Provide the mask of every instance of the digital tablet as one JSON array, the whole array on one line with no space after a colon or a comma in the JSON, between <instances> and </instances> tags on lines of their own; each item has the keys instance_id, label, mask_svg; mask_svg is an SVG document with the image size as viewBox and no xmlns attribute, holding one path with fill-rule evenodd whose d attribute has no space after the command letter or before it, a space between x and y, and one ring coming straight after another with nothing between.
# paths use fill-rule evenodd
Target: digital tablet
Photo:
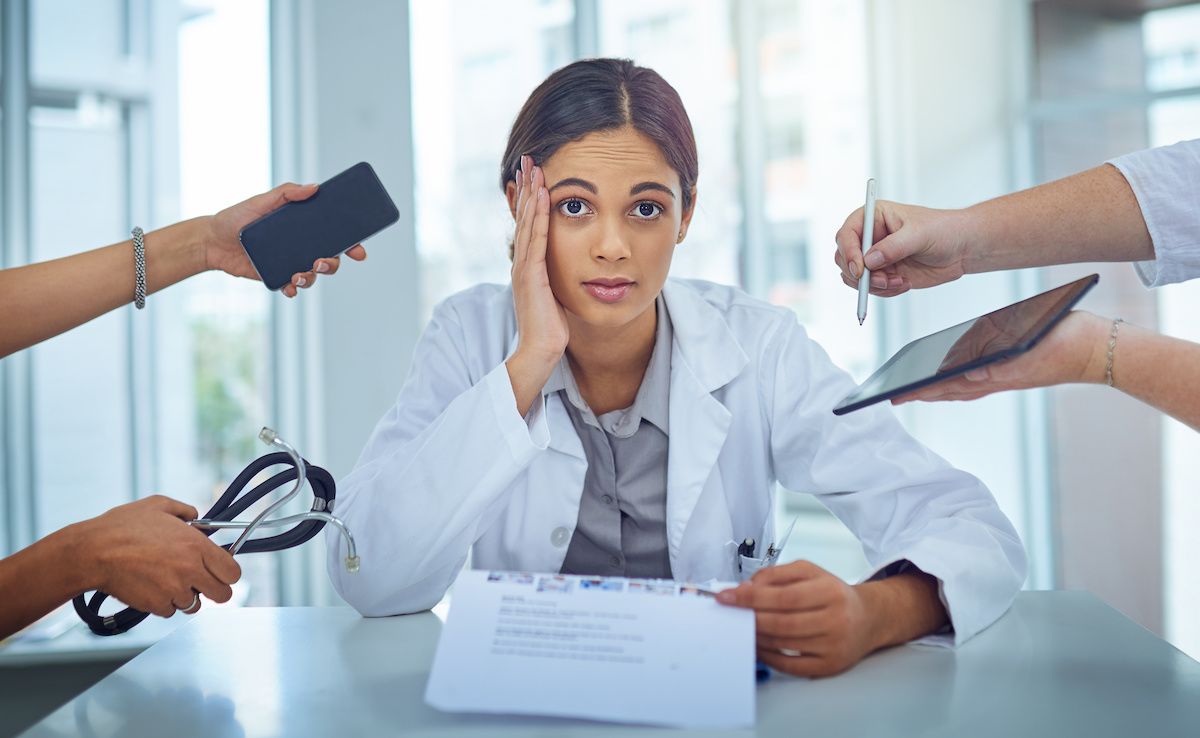
<instances>
[{"instance_id":1,"label":"digital tablet","mask_svg":"<svg viewBox=\"0 0 1200 738\"><path fill-rule=\"evenodd\" d=\"M1024 353L1037 344L1099 280L1097 273L914 341L905 346L832 410L834 414L841 415L924 387Z\"/></svg>"}]
</instances>

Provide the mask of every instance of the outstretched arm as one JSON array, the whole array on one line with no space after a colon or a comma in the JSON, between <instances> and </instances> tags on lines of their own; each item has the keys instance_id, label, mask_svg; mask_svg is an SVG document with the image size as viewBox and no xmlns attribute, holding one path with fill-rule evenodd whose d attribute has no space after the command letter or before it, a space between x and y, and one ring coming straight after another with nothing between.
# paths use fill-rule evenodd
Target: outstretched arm
<instances>
[{"instance_id":1,"label":"outstretched arm","mask_svg":"<svg viewBox=\"0 0 1200 738\"><path fill-rule=\"evenodd\" d=\"M0 333L0 358L33 345L78 326L133 300L135 283L134 254L131 240L46 262L0 271L0 314L6 317ZM220 270L234 276L258 279L257 275L241 247L237 234L244 226L288 202L306 199L316 192L316 185L286 184L227 208L216 215L195 218L145 234L147 293L153 293L203 271ZM333 274L339 267L338 257L315 261L312 272L298 273L282 292L293 298L298 289L312 285L318 273ZM346 252L354 260L363 260L367 254L360 244Z\"/></svg>"},{"instance_id":2,"label":"outstretched arm","mask_svg":"<svg viewBox=\"0 0 1200 738\"><path fill-rule=\"evenodd\" d=\"M1108 346L1112 336L1113 321L1082 311L1074 311L1054 328L1034 349L1012 360L990 365L953 379L941 382L893 400L894 405L914 400L970 400L1000 391L1075 383L1103 383L1107 381ZM1196 429L1200 427L1200 345L1162 335L1124 322L1118 329L1113 351L1112 375L1113 386Z\"/></svg>"},{"instance_id":3,"label":"outstretched arm","mask_svg":"<svg viewBox=\"0 0 1200 738\"><path fill-rule=\"evenodd\" d=\"M232 596L230 585L240 579L240 568L232 556L184 521L196 518L195 508L164 496L154 496L114 508L98 517L65 527L0 562L0 639L9 636L85 590L101 589L129 606L169 618L178 609L187 607L197 592L217 602L225 602Z\"/></svg>"},{"instance_id":4,"label":"outstretched arm","mask_svg":"<svg viewBox=\"0 0 1200 738\"><path fill-rule=\"evenodd\" d=\"M1123 175L1114 166L1106 164L1069 177L958 210L941 210L885 201L877 202L872 245L865 260L871 275L871 294L892 297L913 288L925 288L952 281L965 274L1087 261L1134 261L1154 259L1155 251L1135 194ZM836 235L837 247L835 258L846 284L855 287L864 262L861 250L863 215L862 208L852 212Z\"/></svg>"}]
</instances>

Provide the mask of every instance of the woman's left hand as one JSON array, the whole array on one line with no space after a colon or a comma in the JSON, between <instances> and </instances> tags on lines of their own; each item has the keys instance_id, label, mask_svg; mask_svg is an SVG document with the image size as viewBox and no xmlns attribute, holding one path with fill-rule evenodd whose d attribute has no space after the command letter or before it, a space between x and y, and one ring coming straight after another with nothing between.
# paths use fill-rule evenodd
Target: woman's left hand
<instances>
[{"instance_id":1,"label":"woman's left hand","mask_svg":"<svg viewBox=\"0 0 1200 738\"><path fill-rule=\"evenodd\" d=\"M255 279L259 278L239 241L239 232L248 224L288 203L307 199L317 192L317 184L301 185L286 183L267 192L250 198L227 208L208 218L209 236L205 241L204 268L221 270L230 275ZM307 288L315 282L318 274L332 275L338 270L340 263L339 257L317 259L310 271L295 274L281 292L289 298L295 296L299 288ZM353 260L362 261L367 257L363 245L357 244L344 253Z\"/></svg>"},{"instance_id":2,"label":"woman's left hand","mask_svg":"<svg viewBox=\"0 0 1200 738\"><path fill-rule=\"evenodd\" d=\"M721 603L755 610L758 659L776 670L794 675L811 677L835 675L848 669L877 648L869 605L858 588L808 561L797 562L759 570L752 579L734 588L718 593L717 598Z\"/></svg>"}]
</instances>

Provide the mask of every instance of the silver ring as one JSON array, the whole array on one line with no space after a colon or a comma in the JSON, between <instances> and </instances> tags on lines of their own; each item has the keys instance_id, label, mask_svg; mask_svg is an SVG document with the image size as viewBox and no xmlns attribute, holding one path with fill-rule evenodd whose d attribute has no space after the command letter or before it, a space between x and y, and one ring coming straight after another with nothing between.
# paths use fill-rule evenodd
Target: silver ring
<instances>
[{"instance_id":1,"label":"silver ring","mask_svg":"<svg viewBox=\"0 0 1200 738\"><path fill-rule=\"evenodd\" d=\"M782 655L789 657L799 657L803 655L803 652L799 650L784 648L776 648L777 652Z\"/></svg>"},{"instance_id":2,"label":"silver ring","mask_svg":"<svg viewBox=\"0 0 1200 738\"><path fill-rule=\"evenodd\" d=\"M183 608L177 607L177 611L182 612L189 615L195 613L199 608L200 604L199 597L199 593L194 591L193 599L189 605Z\"/></svg>"}]
</instances>

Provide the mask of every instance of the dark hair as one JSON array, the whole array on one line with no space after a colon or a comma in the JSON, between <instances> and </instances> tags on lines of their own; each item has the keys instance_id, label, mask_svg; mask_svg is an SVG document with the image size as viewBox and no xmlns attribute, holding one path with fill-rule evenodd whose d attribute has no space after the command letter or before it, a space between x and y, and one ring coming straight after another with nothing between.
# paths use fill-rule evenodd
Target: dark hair
<instances>
[{"instance_id":1,"label":"dark hair","mask_svg":"<svg viewBox=\"0 0 1200 738\"><path fill-rule=\"evenodd\" d=\"M693 190L698 174L698 157L694 134L688 115L676 90L652 69L638 66L628 59L598 58L577 61L555 71L532 92L514 121L502 161L500 183L503 191L515 178L522 154L531 156L535 164L541 165L565 144L578 140L591 133L630 126L650 139L659 147L668 163L678 174L682 191L682 207L685 212L691 207Z\"/></svg>"}]
</instances>

